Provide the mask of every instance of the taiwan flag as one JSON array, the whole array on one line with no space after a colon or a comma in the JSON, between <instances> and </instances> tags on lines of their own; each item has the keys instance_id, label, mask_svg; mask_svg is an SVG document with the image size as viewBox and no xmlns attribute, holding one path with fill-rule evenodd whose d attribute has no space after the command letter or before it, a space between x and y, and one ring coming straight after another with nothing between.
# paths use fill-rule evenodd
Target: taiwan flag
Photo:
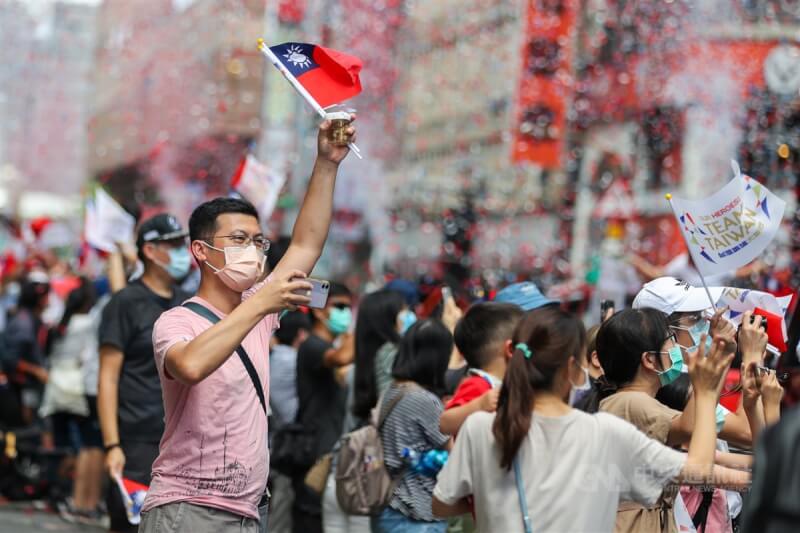
<instances>
[{"instance_id":1,"label":"taiwan flag","mask_svg":"<svg viewBox=\"0 0 800 533\"><path fill-rule=\"evenodd\" d=\"M360 93L362 88L360 83L359 74L362 68L362 62L359 58L331 49L317 45L304 43L289 42L270 47L270 50L287 70L289 74L293 76L323 108L339 103Z\"/></svg>"},{"instance_id":2,"label":"taiwan flag","mask_svg":"<svg viewBox=\"0 0 800 533\"><path fill-rule=\"evenodd\" d=\"M131 525L138 525L141 521L141 512L149 487L130 479L118 476L114 476L123 502L125 507L128 520Z\"/></svg>"}]
</instances>

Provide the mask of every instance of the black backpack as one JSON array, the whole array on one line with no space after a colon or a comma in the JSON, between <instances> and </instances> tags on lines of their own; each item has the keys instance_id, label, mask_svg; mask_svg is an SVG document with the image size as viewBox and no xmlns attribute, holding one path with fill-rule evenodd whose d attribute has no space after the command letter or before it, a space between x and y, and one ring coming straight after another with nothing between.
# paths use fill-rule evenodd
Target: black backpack
<instances>
[{"instance_id":1,"label":"black backpack","mask_svg":"<svg viewBox=\"0 0 800 533\"><path fill-rule=\"evenodd\" d=\"M751 489L744 502L741 533L795 533L800 526L800 408L795 408L788 412L784 413L780 422L764 431L755 450L752 484Z\"/></svg>"}]
</instances>

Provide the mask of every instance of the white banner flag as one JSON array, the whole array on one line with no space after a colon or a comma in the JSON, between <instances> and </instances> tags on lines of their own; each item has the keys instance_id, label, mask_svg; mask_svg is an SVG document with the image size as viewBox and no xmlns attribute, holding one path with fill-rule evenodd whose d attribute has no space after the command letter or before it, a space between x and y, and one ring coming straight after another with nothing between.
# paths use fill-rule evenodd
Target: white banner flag
<instances>
[{"instance_id":1,"label":"white banner flag","mask_svg":"<svg viewBox=\"0 0 800 533\"><path fill-rule=\"evenodd\" d=\"M729 272L747 264L757 258L772 240L780 225L786 203L753 178L738 173L736 177L716 193L702 200L689 200L672 197L672 207L697 268L704 276Z\"/></svg>"},{"instance_id":2,"label":"white banner flag","mask_svg":"<svg viewBox=\"0 0 800 533\"><path fill-rule=\"evenodd\" d=\"M84 235L88 244L93 247L106 252L115 252L117 242L127 243L133 241L134 231L136 222L134 217L126 211L109 195L102 188L97 187L94 198L88 200L86 206Z\"/></svg>"},{"instance_id":3,"label":"white banner flag","mask_svg":"<svg viewBox=\"0 0 800 533\"><path fill-rule=\"evenodd\" d=\"M266 222L271 216L277 202L279 194L285 182L285 176L277 174L266 165L257 160L253 155L249 154L232 179L231 185L234 190L256 207L262 222Z\"/></svg>"}]
</instances>

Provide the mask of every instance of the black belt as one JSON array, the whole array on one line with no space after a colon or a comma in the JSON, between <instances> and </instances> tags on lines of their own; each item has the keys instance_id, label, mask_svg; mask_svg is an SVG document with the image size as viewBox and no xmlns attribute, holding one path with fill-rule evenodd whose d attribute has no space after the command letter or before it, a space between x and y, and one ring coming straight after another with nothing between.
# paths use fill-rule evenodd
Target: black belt
<instances>
[{"instance_id":1,"label":"black belt","mask_svg":"<svg viewBox=\"0 0 800 533\"><path fill-rule=\"evenodd\" d=\"M268 507L271 496L268 490L262 495L262 496L260 500L259 499L258 508L262 507L266 505L267 505Z\"/></svg>"}]
</instances>

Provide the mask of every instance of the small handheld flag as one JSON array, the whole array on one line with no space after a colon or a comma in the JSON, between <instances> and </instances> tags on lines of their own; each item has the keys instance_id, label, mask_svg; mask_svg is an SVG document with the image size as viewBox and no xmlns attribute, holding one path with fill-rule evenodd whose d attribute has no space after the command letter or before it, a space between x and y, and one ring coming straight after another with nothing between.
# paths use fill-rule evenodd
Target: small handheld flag
<instances>
[{"instance_id":1,"label":"small handheld flag","mask_svg":"<svg viewBox=\"0 0 800 533\"><path fill-rule=\"evenodd\" d=\"M137 525L141 522L141 512L145 499L149 487L132 480L118 476L113 476L116 482L126 509L127 517L130 524Z\"/></svg>"},{"instance_id":2,"label":"small handheld flag","mask_svg":"<svg viewBox=\"0 0 800 533\"><path fill-rule=\"evenodd\" d=\"M290 42L268 47L262 39L258 39L258 47L298 92L321 117L326 118L325 108L339 103L360 93L361 89L359 74L363 64L359 58L338 51L313 44ZM349 147L359 159L363 159L356 144L349 143Z\"/></svg>"},{"instance_id":3,"label":"small handheld flag","mask_svg":"<svg viewBox=\"0 0 800 533\"><path fill-rule=\"evenodd\" d=\"M294 78L304 87L320 106L324 108L341 102L358 94L362 91L359 74L362 68L362 63L360 59L335 50L312 44L291 42L280 44L268 48Z\"/></svg>"}]
</instances>

